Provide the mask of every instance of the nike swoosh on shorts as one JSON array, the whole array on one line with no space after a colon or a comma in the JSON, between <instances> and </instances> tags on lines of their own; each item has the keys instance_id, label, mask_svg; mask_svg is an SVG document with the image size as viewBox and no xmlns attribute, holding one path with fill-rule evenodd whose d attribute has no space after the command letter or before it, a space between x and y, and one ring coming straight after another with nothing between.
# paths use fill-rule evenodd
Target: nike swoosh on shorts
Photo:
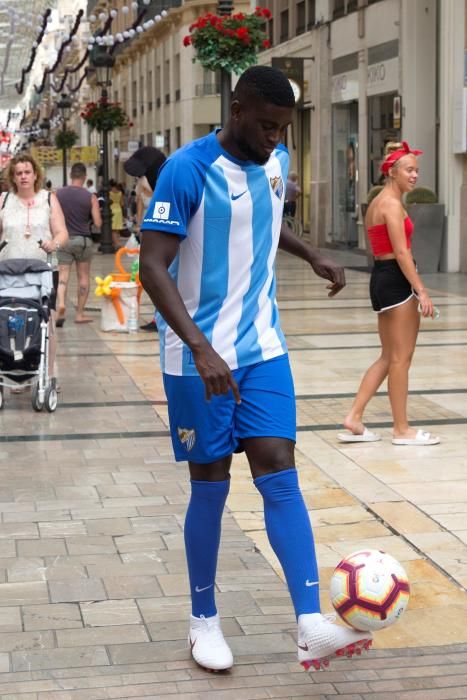
<instances>
[{"instance_id":1,"label":"nike swoosh on shorts","mask_svg":"<svg viewBox=\"0 0 467 700\"><path fill-rule=\"evenodd\" d=\"M209 585L205 587L203 587L195 586L195 590L198 594L199 593L208 589L212 587L214 585L212 584Z\"/></svg>"}]
</instances>

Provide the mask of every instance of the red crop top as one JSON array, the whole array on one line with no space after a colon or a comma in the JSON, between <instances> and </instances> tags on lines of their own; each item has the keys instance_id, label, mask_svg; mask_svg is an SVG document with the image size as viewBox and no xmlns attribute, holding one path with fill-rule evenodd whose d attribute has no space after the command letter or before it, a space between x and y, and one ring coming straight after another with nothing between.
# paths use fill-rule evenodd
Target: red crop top
<instances>
[{"instance_id":1,"label":"red crop top","mask_svg":"<svg viewBox=\"0 0 467 700\"><path fill-rule=\"evenodd\" d=\"M367 231L372 250L373 256L380 256L386 254L390 254L394 252L387 228L387 224L378 224L367 228ZM404 220L404 228L406 237L407 247L409 250L411 247L411 239L414 227L409 215Z\"/></svg>"}]
</instances>

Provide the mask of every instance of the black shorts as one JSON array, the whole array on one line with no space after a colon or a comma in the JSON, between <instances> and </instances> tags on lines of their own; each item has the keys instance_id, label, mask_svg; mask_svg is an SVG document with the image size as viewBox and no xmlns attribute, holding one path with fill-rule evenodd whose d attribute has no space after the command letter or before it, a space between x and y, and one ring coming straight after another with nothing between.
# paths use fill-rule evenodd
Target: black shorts
<instances>
[{"instance_id":1,"label":"black shorts","mask_svg":"<svg viewBox=\"0 0 467 700\"><path fill-rule=\"evenodd\" d=\"M370 280L370 297L373 309L378 313L395 307L405 303L413 296L413 291L410 284L404 275L397 261L393 259L387 260L375 260Z\"/></svg>"}]
</instances>

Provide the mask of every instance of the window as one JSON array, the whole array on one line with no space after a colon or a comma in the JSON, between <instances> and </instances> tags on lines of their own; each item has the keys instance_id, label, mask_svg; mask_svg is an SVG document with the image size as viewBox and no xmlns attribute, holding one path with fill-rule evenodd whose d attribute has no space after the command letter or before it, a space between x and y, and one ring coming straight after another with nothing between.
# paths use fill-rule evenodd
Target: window
<instances>
[{"instance_id":1,"label":"window","mask_svg":"<svg viewBox=\"0 0 467 700\"><path fill-rule=\"evenodd\" d=\"M341 17L344 16L345 12L345 0L334 0L333 15L333 19L336 19Z\"/></svg>"},{"instance_id":2,"label":"window","mask_svg":"<svg viewBox=\"0 0 467 700\"><path fill-rule=\"evenodd\" d=\"M182 127L178 126L176 128L176 148L180 148L181 146L181 128Z\"/></svg>"},{"instance_id":3,"label":"window","mask_svg":"<svg viewBox=\"0 0 467 700\"><path fill-rule=\"evenodd\" d=\"M139 93L140 113L144 115L144 99L145 95L144 84L144 76L140 76L140 88Z\"/></svg>"},{"instance_id":4,"label":"window","mask_svg":"<svg viewBox=\"0 0 467 700\"><path fill-rule=\"evenodd\" d=\"M280 12L280 40L281 42L289 40L289 10L287 9Z\"/></svg>"},{"instance_id":5,"label":"window","mask_svg":"<svg viewBox=\"0 0 467 700\"><path fill-rule=\"evenodd\" d=\"M132 106L132 116L135 117L137 116L137 84L136 80L132 82L132 94L131 98Z\"/></svg>"},{"instance_id":6,"label":"window","mask_svg":"<svg viewBox=\"0 0 467 700\"><path fill-rule=\"evenodd\" d=\"M167 152L170 153L171 149L171 136L170 129L166 129L168 130L165 130L165 147Z\"/></svg>"},{"instance_id":7,"label":"window","mask_svg":"<svg viewBox=\"0 0 467 700\"><path fill-rule=\"evenodd\" d=\"M152 133L147 133L146 138L146 145L151 146L153 146L153 137Z\"/></svg>"},{"instance_id":8,"label":"window","mask_svg":"<svg viewBox=\"0 0 467 700\"><path fill-rule=\"evenodd\" d=\"M296 4L296 35L301 34L305 32L306 28L306 22L305 15L306 9L305 0L302 0Z\"/></svg>"},{"instance_id":9,"label":"window","mask_svg":"<svg viewBox=\"0 0 467 700\"><path fill-rule=\"evenodd\" d=\"M307 29L311 29L314 25L316 21L316 4L315 0L308 0L307 3Z\"/></svg>"},{"instance_id":10,"label":"window","mask_svg":"<svg viewBox=\"0 0 467 700\"><path fill-rule=\"evenodd\" d=\"M268 38L272 47L274 44L274 20L272 17L268 22L267 26L267 30Z\"/></svg>"}]
</instances>

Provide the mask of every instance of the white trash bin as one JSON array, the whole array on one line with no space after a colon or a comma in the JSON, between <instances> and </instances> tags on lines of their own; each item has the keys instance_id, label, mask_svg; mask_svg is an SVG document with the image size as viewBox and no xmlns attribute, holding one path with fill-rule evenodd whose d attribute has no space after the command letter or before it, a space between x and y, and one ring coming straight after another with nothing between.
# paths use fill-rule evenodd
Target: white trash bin
<instances>
[{"instance_id":1,"label":"white trash bin","mask_svg":"<svg viewBox=\"0 0 467 700\"><path fill-rule=\"evenodd\" d=\"M138 285L134 282L118 282L116 281L111 283L110 287L119 289L120 293L115 302L120 304L124 321L124 324L120 323L115 306L114 302L111 296L106 296L102 297L103 301L101 312L101 330L105 332L113 331L129 333L128 322L133 299L137 299Z\"/></svg>"}]
</instances>

